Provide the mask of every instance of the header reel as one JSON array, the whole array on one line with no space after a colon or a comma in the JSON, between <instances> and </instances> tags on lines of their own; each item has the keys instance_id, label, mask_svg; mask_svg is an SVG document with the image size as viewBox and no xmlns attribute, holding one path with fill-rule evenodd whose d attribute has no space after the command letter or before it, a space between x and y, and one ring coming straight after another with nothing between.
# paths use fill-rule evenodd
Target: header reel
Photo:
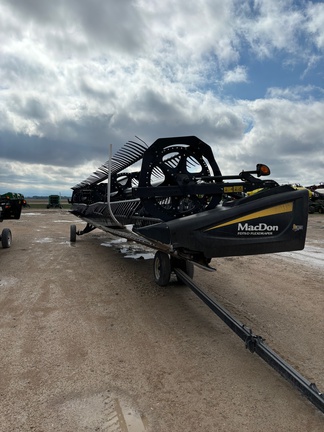
<instances>
[{"instance_id":1,"label":"header reel","mask_svg":"<svg viewBox=\"0 0 324 432\"><path fill-rule=\"evenodd\" d=\"M92 218L102 218L102 224L107 217L106 225L113 226L118 218L117 226L132 224L137 226L146 225L152 221L168 221L181 218L214 209L222 200L227 199L227 203L243 197L245 192L260 188L271 188L279 185L271 180L265 181L257 178L261 175L267 175L271 172L266 165L258 164L255 171L242 171L239 175L223 176L214 157L211 147L195 136L159 138L149 147L142 141L138 143L130 141L87 179L73 187L74 192L72 197L73 213L87 215ZM141 159L141 167L139 171L138 163Z\"/></svg>"},{"instance_id":2,"label":"header reel","mask_svg":"<svg viewBox=\"0 0 324 432\"><path fill-rule=\"evenodd\" d=\"M143 157L142 166L140 174L138 191L144 188L149 194L141 197L145 211L154 217L168 220L189 215L214 208L221 201L221 194L199 194L194 192L191 187L202 182L202 177L220 176L221 174L210 147L196 137L160 138L146 151Z\"/></svg>"}]
</instances>

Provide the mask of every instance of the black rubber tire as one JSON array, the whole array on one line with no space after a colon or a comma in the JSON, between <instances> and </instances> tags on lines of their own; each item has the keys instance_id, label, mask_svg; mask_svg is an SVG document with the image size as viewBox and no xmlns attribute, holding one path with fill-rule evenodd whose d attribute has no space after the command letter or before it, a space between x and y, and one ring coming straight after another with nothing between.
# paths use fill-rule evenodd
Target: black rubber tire
<instances>
[{"instance_id":1,"label":"black rubber tire","mask_svg":"<svg viewBox=\"0 0 324 432\"><path fill-rule=\"evenodd\" d=\"M161 286L165 286L169 283L171 274L171 262L168 254L165 253L160 251L157 251L154 257L153 264L153 269L154 279L157 284Z\"/></svg>"},{"instance_id":2,"label":"black rubber tire","mask_svg":"<svg viewBox=\"0 0 324 432\"><path fill-rule=\"evenodd\" d=\"M311 205L310 204L308 212L309 214L313 214L315 211L315 206Z\"/></svg>"},{"instance_id":3,"label":"black rubber tire","mask_svg":"<svg viewBox=\"0 0 324 432\"><path fill-rule=\"evenodd\" d=\"M324 209L321 207L319 207L318 212L319 213L321 214L324 213Z\"/></svg>"},{"instance_id":4,"label":"black rubber tire","mask_svg":"<svg viewBox=\"0 0 324 432\"><path fill-rule=\"evenodd\" d=\"M5 228L2 230L1 239L2 247L5 248L10 248L12 241L12 237L11 230L7 228Z\"/></svg>"},{"instance_id":5,"label":"black rubber tire","mask_svg":"<svg viewBox=\"0 0 324 432\"><path fill-rule=\"evenodd\" d=\"M74 242L72 243L76 242L76 225L71 225L70 228L70 242Z\"/></svg>"}]
</instances>

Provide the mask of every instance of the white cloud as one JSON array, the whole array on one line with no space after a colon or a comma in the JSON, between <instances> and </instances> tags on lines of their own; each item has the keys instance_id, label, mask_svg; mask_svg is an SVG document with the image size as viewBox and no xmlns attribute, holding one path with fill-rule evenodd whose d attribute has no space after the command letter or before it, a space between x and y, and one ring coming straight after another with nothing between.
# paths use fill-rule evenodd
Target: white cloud
<instances>
[{"instance_id":1,"label":"white cloud","mask_svg":"<svg viewBox=\"0 0 324 432\"><path fill-rule=\"evenodd\" d=\"M315 3L309 2L307 9L307 16L308 20L305 26L309 33L314 36L314 41L318 48L318 49L323 50L324 48L324 6L323 2L314 4Z\"/></svg>"},{"instance_id":2,"label":"white cloud","mask_svg":"<svg viewBox=\"0 0 324 432\"><path fill-rule=\"evenodd\" d=\"M306 152L314 158L323 142L322 109L323 89L306 81L312 71L321 64L324 36L324 4L304 1L300 7L292 0L242 2L238 0L164 0L106 0L79 0L48 2L41 0L3 0L0 6L0 35L2 42L0 49L0 156L10 164L10 175L21 169L21 165L30 166L44 183L60 182L64 176L68 186L70 170L81 175L80 167L86 160L105 161L108 143L113 142L115 151L127 140L137 135L149 143L162 136L195 134L212 145L223 169L228 174L249 166L256 156L269 156L280 167L282 157L286 160L285 173L295 172L287 155L296 148L302 157ZM283 56L284 65L299 66L304 85L269 86L265 100L243 101L221 97L225 84L253 84L251 66L245 59L276 58L279 53ZM295 162L306 179L306 165L313 162L295 157ZM43 166L53 166L52 179L44 175ZM34 185L30 171L26 171L25 176ZM274 146L275 152L266 153L270 145Z\"/></svg>"},{"instance_id":3,"label":"white cloud","mask_svg":"<svg viewBox=\"0 0 324 432\"><path fill-rule=\"evenodd\" d=\"M35 195L40 195L47 194L51 191L57 193L61 192L64 195L71 195L70 187L68 185L72 186L79 182L81 178L85 178L96 169L99 163L98 161L87 162L80 166L76 166L72 172L71 169L62 167L54 167L50 165L40 164L27 164L16 161L12 162L0 159L2 169L0 175L0 194L10 191L19 191L25 193L31 190L35 192Z\"/></svg>"},{"instance_id":4,"label":"white cloud","mask_svg":"<svg viewBox=\"0 0 324 432\"><path fill-rule=\"evenodd\" d=\"M318 182L323 175L324 157L324 147L323 128L321 121L324 106L324 102L315 102L311 103L291 101L283 99L271 99L267 100L259 100L244 103L244 111L250 113L250 119L253 123L254 127L244 136L242 154L248 157L264 158L277 167L273 172L276 176L286 182L290 178L294 177L295 181L299 178L299 182L308 183Z\"/></svg>"},{"instance_id":5,"label":"white cloud","mask_svg":"<svg viewBox=\"0 0 324 432\"><path fill-rule=\"evenodd\" d=\"M268 89L266 95L267 98L272 98L276 99L278 98L292 100L290 101L308 99L310 102L312 99L312 93L316 93L321 96L324 96L324 89L310 85L305 86L301 86L287 87L283 88L273 87Z\"/></svg>"},{"instance_id":6,"label":"white cloud","mask_svg":"<svg viewBox=\"0 0 324 432\"><path fill-rule=\"evenodd\" d=\"M262 57L272 57L276 51L281 50L297 53L299 48L297 36L305 19L302 10L297 10L294 8L293 1L287 0L280 0L276 1L270 0L257 0L252 3L248 3L252 6L250 10L243 9L244 13L241 22L242 32L249 43L255 55Z\"/></svg>"},{"instance_id":7,"label":"white cloud","mask_svg":"<svg viewBox=\"0 0 324 432\"><path fill-rule=\"evenodd\" d=\"M223 81L225 84L234 83L238 83L247 82L248 80L246 67L238 66L231 70L227 71L224 75Z\"/></svg>"}]
</instances>

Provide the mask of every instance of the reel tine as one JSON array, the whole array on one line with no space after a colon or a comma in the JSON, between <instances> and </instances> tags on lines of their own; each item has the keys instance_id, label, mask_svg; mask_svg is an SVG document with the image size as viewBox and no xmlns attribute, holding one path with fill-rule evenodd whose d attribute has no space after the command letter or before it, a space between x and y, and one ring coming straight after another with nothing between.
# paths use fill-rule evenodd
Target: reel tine
<instances>
[{"instance_id":1,"label":"reel tine","mask_svg":"<svg viewBox=\"0 0 324 432\"><path fill-rule=\"evenodd\" d=\"M138 160L138 156L140 156L133 153L134 152L127 150L129 149L124 149L123 153L123 157L126 159L131 160L136 160L134 161Z\"/></svg>"},{"instance_id":2,"label":"reel tine","mask_svg":"<svg viewBox=\"0 0 324 432\"><path fill-rule=\"evenodd\" d=\"M134 159L133 155L128 152L124 149L123 153L121 154L116 154L116 161L126 161L127 163Z\"/></svg>"},{"instance_id":3,"label":"reel tine","mask_svg":"<svg viewBox=\"0 0 324 432\"><path fill-rule=\"evenodd\" d=\"M139 143L135 141L129 140L126 144L130 143L142 149L142 151L145 151L148 147L148 146L144 141L137 137L136 138L140 140L143 144Z\"/></svg>"},{"instance_id":4,"label":"reel tine","mask_svg":"<svg viewBox=\"0 0 324 432\"><path fill-rule=\"evenodd\" d=\"M164 174L163 176L163 172L155 167L154 167L152 171L152 176L156 178L156 179L163 178Z\"/></svg>"},{"instance_id":5,"label":"reel tine","mask_svg":"<svg viewBox=\"0 0 324 432\"><path fill-rule=\"evenodd\" d=\"M135 138L139 140L140 142L130 140L120 149L112 156L111 164L111 168L112 174L118 173L119 171L123 170L128 167L142 158L145 151L147 150L148 146L144 141L136 136ZM72 189L76 189L84 186L99 182L107 178L109 174L109 161L107 161L97 169L93 174L83 181L73 187Z\"/></svg>"},{"instance_id":6,"label":"reel tine","mask_svg":"<svg viewBox=\"0 0 324 432\"><path fill-rule=\"evenodd\" d=\"M135 138L141 141L144 145L147 150L148 146L146 142L137 136L135 136Z\"/></svg>"}]
</instances>

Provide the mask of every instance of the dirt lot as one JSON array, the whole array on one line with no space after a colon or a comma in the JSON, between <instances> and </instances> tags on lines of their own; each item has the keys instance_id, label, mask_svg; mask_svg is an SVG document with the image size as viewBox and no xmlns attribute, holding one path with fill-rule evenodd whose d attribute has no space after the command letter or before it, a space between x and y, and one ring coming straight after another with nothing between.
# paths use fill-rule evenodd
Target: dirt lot
<instances>
[{"instance_id":1,"label":"dirt lot","mask_svg":"<svg viewBox=\"0 0 324 432\"><path fill-rule=\"evenodd\" d=\"M64 210L41 210L25 209L19 221L5 221L0 228L10 227L14 236L11 249L0 249L0 372L0 431L73 432L94 431L117 432L151 432L324 431L324 416L289 384L259 358L246 350L243 343L187 288L173 282L166 288L157 287L152 278L152 259L134 259L145 254L134 249L133 244L116 242L104 232L97 230L77 239L75 246L69 243L69 227L72 222L82 229L83 223ZM306 249L301 252L267 256L228 258L211 261L218 269L214 274L195 269L195 281L239 319L265 338L267 343L302 374L324 391L323 339L324 309L324 216L310 215Z\"/></svg>"}]
</instances>

